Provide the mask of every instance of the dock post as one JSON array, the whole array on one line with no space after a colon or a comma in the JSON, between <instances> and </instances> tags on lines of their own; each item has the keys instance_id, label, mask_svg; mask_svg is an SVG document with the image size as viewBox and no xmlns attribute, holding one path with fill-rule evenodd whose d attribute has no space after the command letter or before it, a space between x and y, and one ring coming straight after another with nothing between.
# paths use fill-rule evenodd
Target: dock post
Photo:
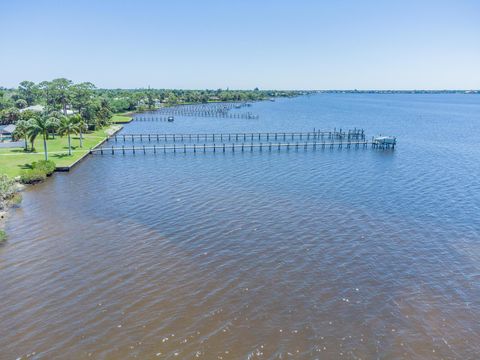
<instances>
[{"instance_id":1,"label":"dock post","mask_svg":"<svg viewBox=\"0 0 480 360\"><path fill-rule=\"evenodd\" d=\"M184 144L183 148L184 146L184 153L186 153L186 144Z\"/></svg>"},{"instance_id":2,"label":"dock post","mask_svg":"<svg viewBox=\"0 0 480 360\"><path fill-rule=\"evenodd\" d=\"M193 147L194 153L196 153L196 146L194 142Z\"/></svg>"},{"instance_id":3,"label":"dock post","mask_svg":"<svg viewBox=\"0 0 480 360\"><path fill-rule=\"evenodd\" d=\"M133 154L135 154L135 146L133 144Z\"/></svg>"},{"instance_id":4,"label":"dock post","mask_svg":"<svg viewBox=\"0 0 480 360\"><path fill-rule=\"evenodd\" d=\"M154 147L154 154L156 154L156 145L154 145L153 149Z\"/></svg>"},{"instance_id":5,"label":"dock post","mask_svg":"<svg viewBox=\"0 0 480 360\"><path fill-rule=\"evenodd\" d=\"M223 143L223 151L225 154L225 143Z\"/></svg>"},{"instance_id":6,"label":"dock post","mask_svg":"<svg viewBox=\"0 0 480 360\"><path fill-rule=\"evenodd\" d=\"M103 147L101 147L101 155L103 155Z\"/></svg>"},{"instance_id":7,"label":"dock post","mask_svg":"<svg viewBox=\"0 0 480 360\"><path fill-rule=\"evenodd\" d=\"M143 150L144 154L146 154L145 145L143 145Z\"/></svg>"},{"instance_id":8,"label":"dock post","mask_svg":"<svg viewBox=\"0 0 480 360\"><path fill-rule=\"evenodd\" d=\"M244 152L244 144L242 141L241 151Z\"/></svg>"},{"instance_id":9,"label":"dock post","mask_svg":"<svg viewBox=\"0 0 480 360\"><path fill-rule=\"evenodd\" d=\"M176 146L174 142L173 146L174 154L176 151Z\"/></svg>"},{"instance_id":10,"label":"dock post","mask_svg":"<svg viewBox=\"0 0 480 360\"><path fill-rule=\"evenodd\" d=\"M114 155L114 148L112 145L111 150L112 155Z\"/></svg>"},{"instance_id":11,"label":"dock post","mask_svg":"<svg viewBox=\"0 0 480 360\"><path fill-rule=\"evenodd\" d=\"M126 146L122 145L122 154L125 155L125 147Z\"/></svg>"}]
</instances>

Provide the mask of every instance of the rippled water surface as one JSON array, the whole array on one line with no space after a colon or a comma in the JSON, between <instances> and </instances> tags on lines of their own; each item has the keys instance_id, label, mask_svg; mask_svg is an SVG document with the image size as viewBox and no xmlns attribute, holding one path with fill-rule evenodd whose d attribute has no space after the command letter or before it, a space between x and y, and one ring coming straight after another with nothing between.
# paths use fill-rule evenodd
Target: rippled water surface
<instances>
[{"instance_id":1,"label":"rippled water surface","mask_svg":"<svg viewBox=\"0 0 480 360\"><path fill-rule=\"evenodd\" d=\"M364 127L370 135L381 133L396 135L399 143L394 152L368 149L267 151L212 153L141 154L92 156L69 174L56 174L52 179L25 192L22 207L13 211L7 227L10 239L0 250L0 358L70 359L177 358L231 359L373 359L421 358L475 359L480 356L480 151L480 97L473 95L318 95L258 103L247 109L260 116L258 120L176 117L174 122L132 122L123 132L189 132L280 131Z\"/></svg>"}]
</instances>

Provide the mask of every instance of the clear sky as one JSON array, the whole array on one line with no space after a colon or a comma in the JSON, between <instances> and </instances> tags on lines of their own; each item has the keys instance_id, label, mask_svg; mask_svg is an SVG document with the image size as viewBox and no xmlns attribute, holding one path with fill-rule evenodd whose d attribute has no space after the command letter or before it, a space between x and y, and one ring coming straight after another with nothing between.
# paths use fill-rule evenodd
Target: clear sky
<instances>
[{"instance_id":1,"label":"clear sky","mask_svg":"<svg viewBox=\"0 0 480 360\"><path fill-rule=\"evenodd\" d=\"M316 89L480 89L480 1L476 0L261 0L64 0L0 0L0 86L16 86L22 80L42 81L64 76L76 82L90 81L101 87L211 88Z\"/></svg>"}]
</instances>

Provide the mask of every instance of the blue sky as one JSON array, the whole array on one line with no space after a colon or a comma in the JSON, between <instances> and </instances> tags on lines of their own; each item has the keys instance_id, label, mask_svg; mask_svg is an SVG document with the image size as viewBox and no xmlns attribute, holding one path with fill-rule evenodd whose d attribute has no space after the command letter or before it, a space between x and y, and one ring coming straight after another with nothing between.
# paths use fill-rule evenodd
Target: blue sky
<instances>
[{"instance_id":1,"label":"blue sky","mask_svg":"<svg viewBox=\"0 0 480 360\"><path fill-rule=\"evenodd\" d=\"M441 89L448 88L465 89L480 88L480 0L405 0L399 1L363 0L254 0L177 0L173 1L135 0L86 0L78 1L29 0L0 0L0 31L1 37L0 86L16 86L20 81L28 79L36 82L57 77L66 77L76 81L90 81L101 87L213 88L312 89Z\"/></svg>"}]
</instances>

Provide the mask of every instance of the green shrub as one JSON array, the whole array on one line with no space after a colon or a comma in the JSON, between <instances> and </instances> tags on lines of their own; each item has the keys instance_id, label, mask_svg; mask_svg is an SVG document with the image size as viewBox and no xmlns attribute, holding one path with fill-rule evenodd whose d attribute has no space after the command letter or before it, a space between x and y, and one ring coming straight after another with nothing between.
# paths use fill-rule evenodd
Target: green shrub
<instances>
[{"instance_id":1,"label":"green shrub","mask_svg":"<svg viewBox=\"0 0 480 360\"><path fill-rule=\"evenodd\" d=\"M37 169L33 168L28 170L23 170L20 175L20 182L24 184L32 184L40 182L45 180L47 176L45 171L41 169Z\"/></svg>"},{"instance_id":2,"label":"green shrub","mask_svg":"<svg viewBox=\"0 0 480 360\"><path fill-rule=\"evenodd\" d=\"M32 169L36 170L40 170L44 172L47 176L49 176L55 171L56 165L53 161L49 160L40 160L42 161L33 162L31 166L32 166Z\"/></svg>"},{"instance_id":3,"label":"green shrub","mask_svg":"<svg viewBox=\"0 0 480 360\"><path fill-rule=\"evenodd\" d=\"M15 186L15 181L11 179L7 176L3 174L1 175L0 176L0 202L4 200L8 200L9 199L14 195L16 191Z\"/></svg>"},{"instance_id":4,"label":"green shrub","mask_svg":"<svg viewBox=\"0 0 480 360\"><path fill-rule=\"evenodd\" d=\"M0 244L6 241L7 237L6 233L5 232L5 231L0 229Z\"/></svg>"}]
</instances>

